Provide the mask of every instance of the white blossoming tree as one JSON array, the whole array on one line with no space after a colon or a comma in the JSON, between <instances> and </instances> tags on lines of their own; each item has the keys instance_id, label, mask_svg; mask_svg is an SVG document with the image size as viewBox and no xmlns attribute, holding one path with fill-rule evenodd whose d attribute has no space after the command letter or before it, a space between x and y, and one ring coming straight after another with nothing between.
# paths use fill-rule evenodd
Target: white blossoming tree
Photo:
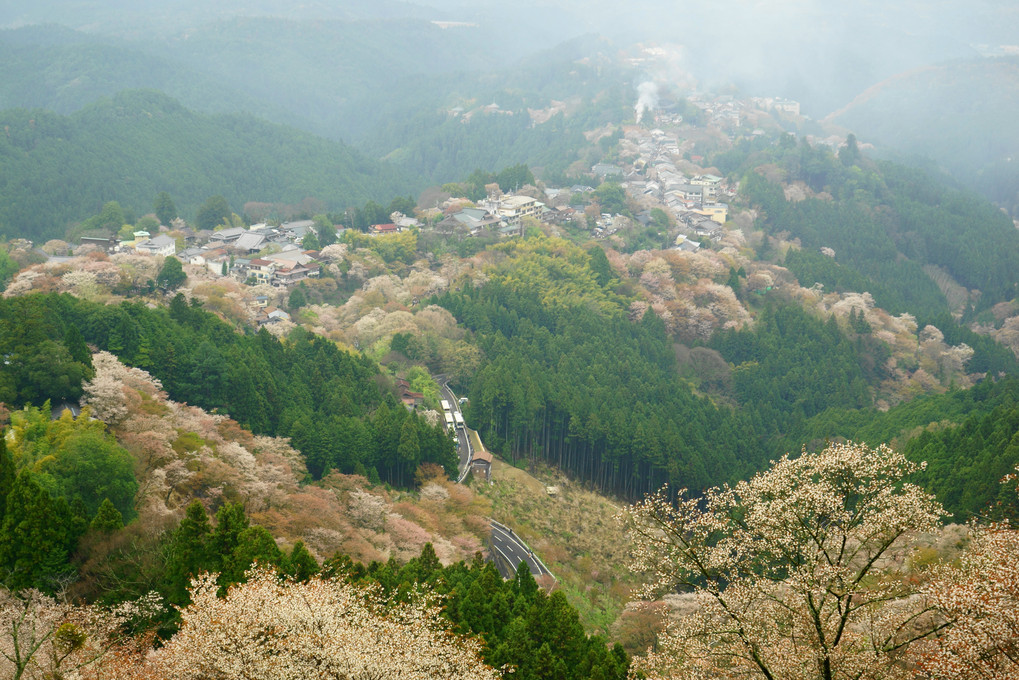
<instances>
[{"instance_id":1,"label":"white blossoming tree","mask_svg":"<svg viewBox=\"0 0 1019 680\"><path fill-rule=\"evenodd\" d=\"M971 526L971 543L958 562L939 565L923 589L948 625L936 639L926 641L915 653L920 668L931 678L939 680L1009 680L1019 677L1019 529L1009 522L999 522L986 525ZM1014 473L1004 477L1003 483L1014 485L1018 477Z\"/></svg>"},{"instance_id":2,"label":"white blossoming tree","mask_svg":"<svg viewBox=\"0 0 1019 680\"><path fill-rule=\"evenodd\" d=\"M122 650L133 647L134 639L127 633L126 624L155 615L162 609L160 597L151 594L137 601L126 602L114 607L104 607L97 605L72 605L31 589L16 594L0 587L0 677L15 680L89 677L102 674L110 662L118 658Z\"/></svg>"},{"instance_id":3,"label":"white blossoming tree","mask_svg":"<svg viewBox=\"0 0 1019 680\"><path fill-rule=\"evenodd\" d=\"M920 654L919 666L932 678L943 680L1007 680L1019 677L1019 552L1019 532L1003 527L978 530L970 547L957 565L944 565L925 589L932 601L950 624L942 635Z\"/></svg>"},{"instance_id":4,"label":"white blossoming tree","mask_svg":"<svg viewBox=\"0 0 1019 680\"><path fill-rule=\"evenodd\" d=\"M682 492L674 503L664 490L629 509L625 515L635 547L632 569L652 576L645 597L677 588L694 594L700 605L694 612L668 622L655 650L634 663L650 677L733 677L851 679L898 677L909 672L899 658L905 648L944 625L929 610L915 586L900 573L911 534L933 530L943 511L930 495L903 479L919 468L884 445L876 449L851 443L831 445L820 453L783 458L749 481L710 490L701 498L689 498Z\"/></svg>"},{"instance_id":5,"label":"white blossoming tree","mask_svg":"<svg viewBox=\"0 0 1019 680\"><path fill-rule=\"evenodd\" d=\"M312 579L305 583L283 580L270 570L255 568L248 573L248 582L232 587L225 598L217 597L216 576L206 575L194 580L191 594L192 604L181 611L181 629L166 644L143 661L148 673L139 677L158 677L167 680L197 680L205 678L236 678L276 680L315 678L379 679L386 678L424 679L441 678L472 680L498 678L499 674L479 660L477 642L450 634L433 603L423 598L412 604L390 606L382 604L377 591L357 587L338 579Z\"/></svg>"}]
</instances>

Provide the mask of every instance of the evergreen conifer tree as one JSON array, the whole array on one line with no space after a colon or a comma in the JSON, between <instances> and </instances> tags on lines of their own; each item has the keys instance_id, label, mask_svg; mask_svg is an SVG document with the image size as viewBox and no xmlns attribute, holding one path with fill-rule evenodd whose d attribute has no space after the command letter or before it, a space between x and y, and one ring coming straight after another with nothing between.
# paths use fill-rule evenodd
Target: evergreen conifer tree
<instances>
[{"instance_id":1,"label":"evergreen conifer tree","mask_svg":"<svg viewBox=\"0 0 1019 680\"><path fill-rule=\"evenodd\" d=\"M120 512L110 500L109 498L105 498L100 505L96 514L90 524L90 530L96 533L112 533L124 527L123 517Z\"/></svg>"},{"instance_id":2,"label":"evergreen conifer tree","mask_svg":"<svg viewBox=\"0 0 1019 680\"><path fill-rule=\"evenodd\" d=\"M15 470L13 458L11 454L7 449L3 430L0 428L0 528L2 528L8 498L17 475Z\"/></svg>"},{"instance_id":3,"label":"evergreen conifer tree","mask_svg":"<svg viewBox=\"0 0 1019 680\"><path fill-rule=\"evenodd\" d=\"M188 590L190 579L205 570L211 570L209 547L212 531L208 516L200 501L194 500L187 506L184 517L169 539L166 549L166 589L167 601L172 604L184 605L188 600Z\"/></svg>"},{"instance_id":4,"label":"evergreen conifer tree","mask_svg":"<svg viewBox=\"0 0 1019 680\"><path fill-rule=\"evenodd\" d=\"M35 480L30 470L22 470L14 481L7 499L3 523L0 527L0 582L10 590L34 588L47 592L55 590L61 579L69 570L68 558L71 545L76 538L71 514L66 502L61 499L55 501Z\"/></svg>"},{"instance_id":5,"label":"evergreen conifer tree","mask_svg":"<svg viewBox=\"0 0 1019 680\"><path fill-rule=\"evenodd\" d=\"M283 560L282 567L283 572L298 581L305 582L320 571L319 565L315 559L307 549L302 541L298 540L294 545L289 555Z\"/></svg>"}]
</instances>

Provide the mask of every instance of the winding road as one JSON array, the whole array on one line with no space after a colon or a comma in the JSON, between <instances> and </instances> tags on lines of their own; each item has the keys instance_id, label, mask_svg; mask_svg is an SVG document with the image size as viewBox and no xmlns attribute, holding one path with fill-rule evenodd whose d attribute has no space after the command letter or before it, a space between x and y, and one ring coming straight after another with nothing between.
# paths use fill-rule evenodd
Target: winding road
<instances>
[{"instance_id":1,"label":"winding road","mask_svg":"<svg viewBox=\"0 0 1019 680\"><path fill-rule=\"evenodd\" d=\"M494 520L490 520L492 528L491 543L493 561L503 577L508 579L513 578L521 562L526 562L532 574L536 579L546 575L555 578L544 564L518 535L514 533L512 529Z\"/></svg>"},{"instance_id":2,"label":"winding road","mask_svg":"<svg viewBox=\"0 0 1019 680\"><path fill-rule=\"evenodd\" d=\"M554 582L555 578L544 564L521 538L514 533L512 529L494 520L490 520L492 531L490 545L491 558L502 576L507 579L514 578L520 562L526 562L533 576L537 579L543 576L550 576ZM459 473L457 483L462 483L470 471L472 455L470 439L465 428L458 428L456 432L458 441L459 465ZM454 412L461 412L458 398L445 381L444 376L439 375L433 377L440 386L441 398L446 399Z\"/></svg>"}]
</instances>

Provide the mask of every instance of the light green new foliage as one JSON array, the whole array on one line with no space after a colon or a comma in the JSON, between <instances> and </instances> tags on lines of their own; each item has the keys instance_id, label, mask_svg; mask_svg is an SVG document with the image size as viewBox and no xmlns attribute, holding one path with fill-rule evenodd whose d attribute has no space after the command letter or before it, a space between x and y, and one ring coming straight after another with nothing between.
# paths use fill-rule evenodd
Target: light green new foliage
<instances>
[{"instance_id":1,"label":"light green new foliage","mask_svg":"<svg viewBox=\"0 0 1019 680\"><path fill-rule=\"evenodd\" d=\"M59 420L50 420L48 407L39 408L29 407L11 414L10 450L17 469L31 469L36 476L36 482L51 494L72 502L81 502L90 517L94 516L104 499L108 499L124 518L134 517L133 501L137 487L132 456L106 433L104 422L91 419L87 407L75 420L67 410Z\"/></svg>"}]
</instances>

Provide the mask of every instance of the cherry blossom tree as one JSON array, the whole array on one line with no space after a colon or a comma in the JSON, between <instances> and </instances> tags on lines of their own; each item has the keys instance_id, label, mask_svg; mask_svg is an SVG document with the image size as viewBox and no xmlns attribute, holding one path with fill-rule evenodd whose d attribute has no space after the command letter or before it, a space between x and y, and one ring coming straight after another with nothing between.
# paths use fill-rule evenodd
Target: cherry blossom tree
<instances>
[{"instance_id":1,"label":"cherry blossom tree","mask_svg":"<svg viewBox=\"0 0 1019 680\"><path fill-rule=\"evenodd\" d=\"M410 604L392 605L383 602L377 590L357 587L339 579L314 578L304 583L282 579L270 570L255 568L248 573L246 583L232 587L224 599L217 597L216 576L205 575L192 582L191 605L181 611L181 627L178 633L145 661L154 676L168 680L186 680L204 678L238 678L276 680L315 678L347 678L351 680L391 678L454 678L468 680L499 677L498 673L479 660L477 642L450 634L433 601L423 595Z\"/></svg>"},{"instance_id":2,"label":"cherry blossom tree","mask_svg":"<svg viewBox=\"0 0 1019 680\"><path fill-rule=\"evenodd\" d=\"M650 677L733 677L853 679L898 677L909 673L898 659L904 649L945 624L931 613L916 585L900 573L911 535L934 530L942 510L932 496L903 479L920 468L884 445L876 449L849 443L831 445L820 453L784 457L748 481L707 491L702 498L692 498L681 492L674 503L665 490L630 508L625 514L635 547L631 568L652 578L643 596L679 588L696 596L700 608L667 624L655 651L635 663Z\"/></svg>"},{"instance_id":3,"label":"cherry blossom tree","mask_svg":"<svg viewBox=\"0 0 1019 680\"><path fill-rule=\"evenodd\" d=\"M959 561L938 566L924 589L946 622L945 631L934 640L926 641L914 655L920 668L931 678L961 680L981 679L1004 680L1019 677L1019 532L1008 521L970 527L971 541ZM1002 479L1003 484L1014 486L1019 478L1015 472Z\"/></svg>"},{"instance_id":4,"label":"cherry blossom tree","mask_svg":"<svg viewBox=\"0 0 1019 680\"><path fill-rule=\"evenodd\" d=\"M107 661L116 657L122 648L133 647L133 638L126 633L126 624L155 615L162 607L159 596L151 594L137 601L126 602L110 608L93 605L74 605L32 590L15 593L0 588L0 677L16 680L82 677L99 672Z\"/></svg>"},{"instance_id":5,"label":"cherry blossom tree","mask_svg":"<svg viewBox=\"0 0 1019 680\"><path fill-rule=\"evenodd\" d=\"M949 624L942 636L926 647L920 656L919 666L933 678L959 680L981 679L1004 680L1019 677L1019 540L1019 532L1006 526L993 526L977 529L970 547L963 555L958 565L943 565L924 590Z\"/></svg>"}]
</instances>

